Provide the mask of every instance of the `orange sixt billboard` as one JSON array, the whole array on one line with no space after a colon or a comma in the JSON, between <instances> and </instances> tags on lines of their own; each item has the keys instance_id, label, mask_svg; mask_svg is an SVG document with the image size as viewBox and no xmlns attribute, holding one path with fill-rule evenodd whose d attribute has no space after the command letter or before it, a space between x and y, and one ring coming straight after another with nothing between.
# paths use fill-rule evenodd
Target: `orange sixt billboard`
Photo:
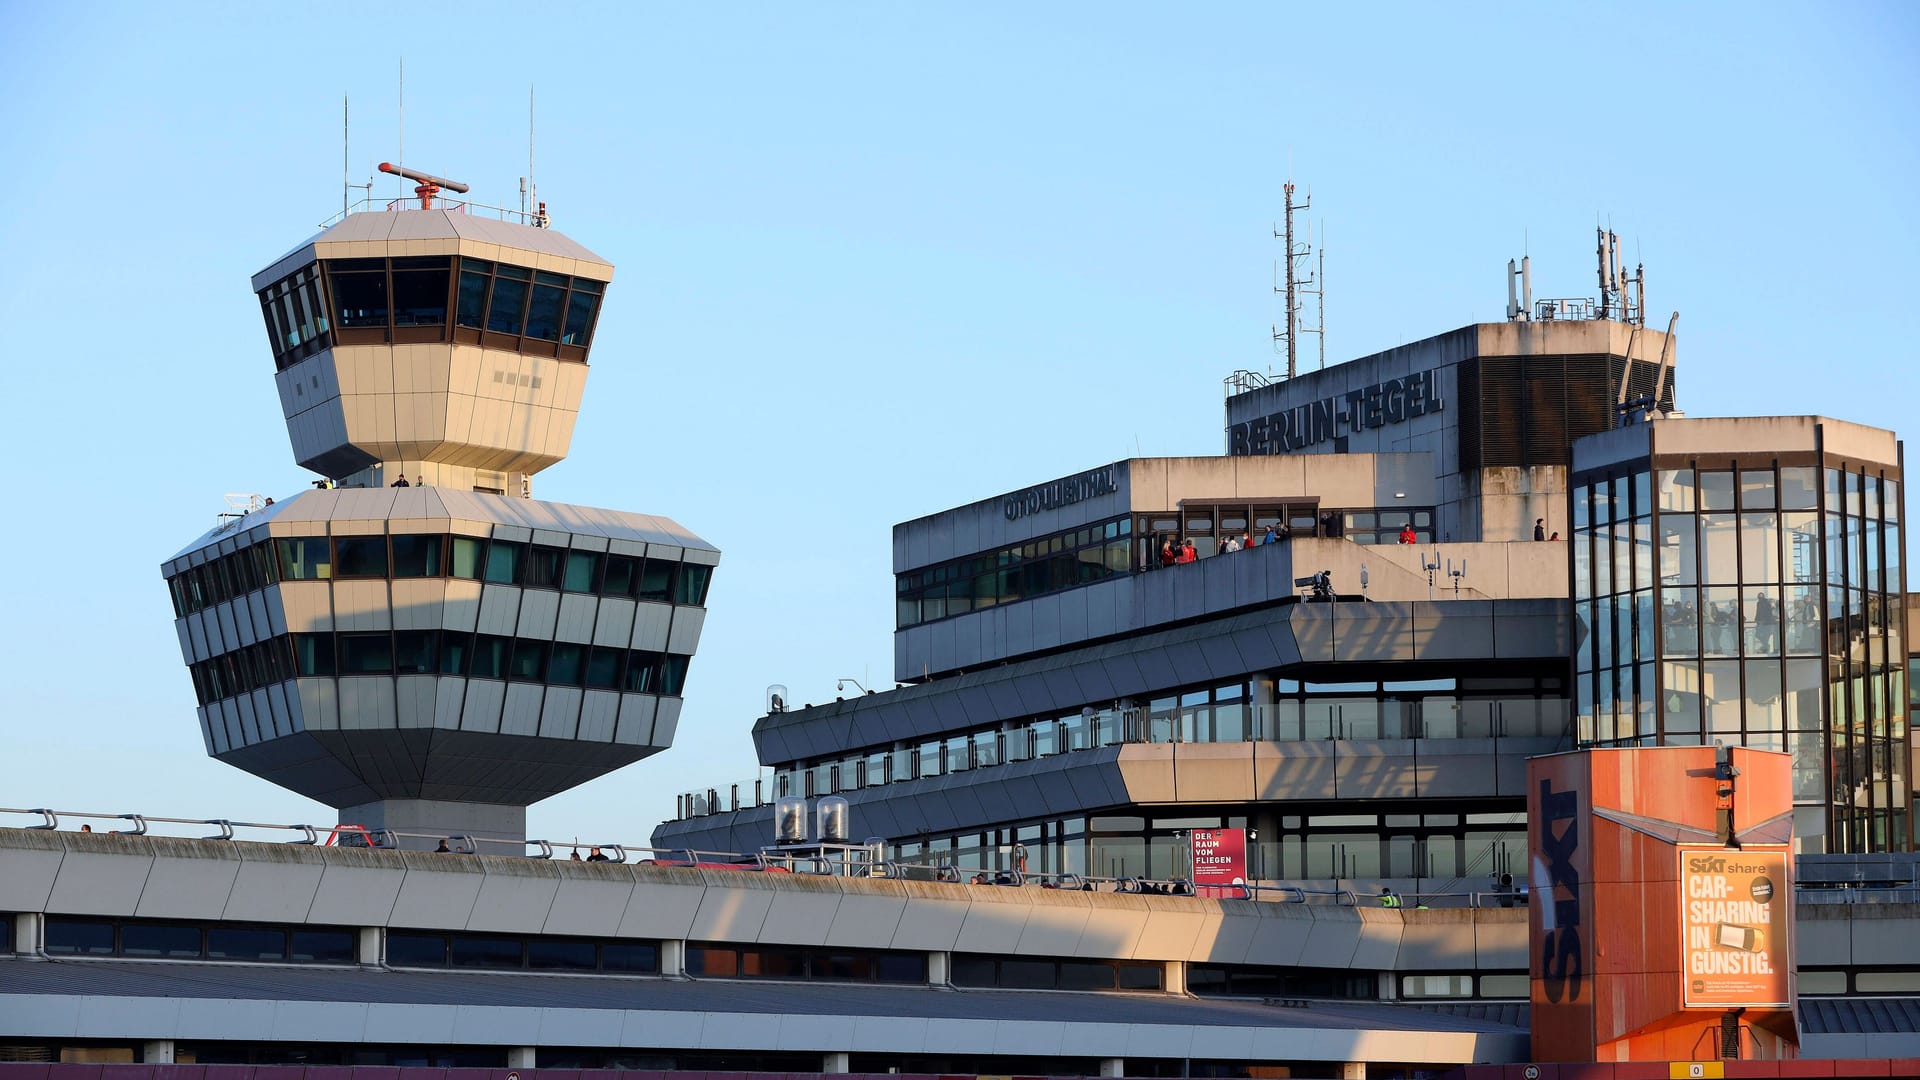
<instances>
[{"instance_id":1,"label":"orange sixt billboard","mask_svg":"<svg viewBox=\"0 0 1920 1080\"><path fill-rule=\"evenodd\" d=\"M1789 955L1791 903L1786 849L1681 847L1678 851L1683 961L1683 1005L1690 1008L1788 1007L1793 959Z\"/></svg>"},{"instance_id":2,"label":"orange sixt billboard","mask_svg":"<svg viewBox=\"0 0 1920 1080\"><path fill-rule=\"evenodd\" d=\"M1790 758L1785 754L1733 746L1723 755L1706 746L1588 750L1529 759L1530 921L1533 1056L1540 1061L1687 1061L1722 1038L1721 1023L1729 1011L1740 1010L1740 1027L1768 1057L1792 1056L1797 1037L1793 1001Z\"/></svg>"}]
</instances>

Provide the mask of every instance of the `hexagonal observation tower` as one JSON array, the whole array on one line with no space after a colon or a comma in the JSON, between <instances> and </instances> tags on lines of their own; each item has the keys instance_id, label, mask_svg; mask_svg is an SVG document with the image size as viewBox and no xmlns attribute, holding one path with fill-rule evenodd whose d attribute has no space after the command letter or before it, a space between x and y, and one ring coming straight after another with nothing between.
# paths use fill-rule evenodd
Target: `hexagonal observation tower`
<instances>
[{"instance_id":1,"label":"hexagonal observation tower","mask_svg":"<svg viewBox=\"0 0 1920 1080\"><path fill-rule=\"evenodd\" d=\"M531 476L566 455L613 266L546 225L545 214L487 216L473 204L432 204L446 180L390 169L420 181L420 201L350 214L255 274L295 461L328 478L291 498L244 505L163 565L209 755L339 809L342 822L403 831L524 839L526 806L670 746L718 550L665 517L532 500Z\"/></svg>"}]
</instances>

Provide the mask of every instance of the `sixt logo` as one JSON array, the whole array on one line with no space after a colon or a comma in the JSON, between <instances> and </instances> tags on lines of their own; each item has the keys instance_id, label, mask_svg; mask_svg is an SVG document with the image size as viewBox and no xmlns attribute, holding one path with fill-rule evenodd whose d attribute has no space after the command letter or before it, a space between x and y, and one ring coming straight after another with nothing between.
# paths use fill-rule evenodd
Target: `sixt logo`
<instances>
[{"instance_id":1,"label":"sixt logo","mask_svg":"<svg viewBox=\"0 0 1920 1080\"><path fill-rule=\"evenodd\" d=\"M1698 856L1688 860L1687 868L1690 873L1700 874L1705 873L1756 873L1765 871L1766 867L1762 864L1731 861L1721 856Z\"/></svg>"},{"instance_id":2,"label":"sixt logo","mask_svg":"<svg viewBox=\"0 0 1920 1080\"><path fill-rule=\"evenodd\" d=\"M1543 934L1539 959L1544 993L1550 1002L1579 999L1584 973L1581 931L1581 878L1574 858L1579 846L1579 797L1577 791L1554 793L1548 779L1539 784L1540 848L1535 854L1536 863L1544 859L1546 895L1538 901Z\"/></svg>"}]
</instances>

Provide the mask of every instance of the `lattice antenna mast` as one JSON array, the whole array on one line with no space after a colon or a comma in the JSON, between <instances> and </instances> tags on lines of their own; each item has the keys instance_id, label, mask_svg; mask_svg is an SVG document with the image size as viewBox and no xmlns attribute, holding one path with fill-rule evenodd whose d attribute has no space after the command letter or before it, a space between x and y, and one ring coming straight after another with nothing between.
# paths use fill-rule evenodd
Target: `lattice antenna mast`
<instances>
[{"instance_id":1,"label":"lattice antenna mast","mask_svg":"<svg viewBox=\"0 0 1920 1080\"><path fill-rule=\"evenodd\" d=\"M1296 211L1310 209L1311 195L1299 203L1294 202L1295 186L1290 179L1284 186L1285 204L1284 229L1276 228L1273 237L1283 240L1285 250L1284 257L1276 268L1276 278L1280 277L1280 270L1284 266L1284 284L1277 279L1273 287L1276 293L1283 295L1283 321L1275 325L1272 332L1276 348L1284 341L1287 360L1287 377L1291 379L1297 376L1297 352L1298 336L1302 331L1298 324L1300 299L1316 281L1313 274L1301 275L1301 260L1311 257L1313 249L1310 244L1298 244L1295 239L1294 216ZM1324 344L1322 350L1322 366L1324 366Z\"/></svg>"}]
</instances>

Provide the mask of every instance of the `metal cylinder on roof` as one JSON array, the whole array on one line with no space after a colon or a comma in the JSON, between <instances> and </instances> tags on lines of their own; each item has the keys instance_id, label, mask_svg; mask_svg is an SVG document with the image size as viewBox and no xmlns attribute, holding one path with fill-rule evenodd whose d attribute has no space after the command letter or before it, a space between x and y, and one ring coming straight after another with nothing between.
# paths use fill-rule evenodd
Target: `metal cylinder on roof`
<instances>
[{"instance_id":1,"label":"metal cylinder on roof","mask_svg":"<svg viewBox=\"0 0 1920 1080\"><path fill-rule=\"evenodd\" d=\"M848 842L850 837L850 810L847 800L839 796L828 796L819 800L817 808L818 838L821 843L843 844Z\"/></svg>"},{"instance_id":2,"label":"metal cylinder on roof","mask_svg":"<svg viewBox=\"0 0 1920 1080\"><path fill-rule=\"evenodd\" d=\"M776 800L774 812L775 844L796 844L805 843L807 839L807 799L798 795L787 795Z\"/></svg>"}]
</instances>

